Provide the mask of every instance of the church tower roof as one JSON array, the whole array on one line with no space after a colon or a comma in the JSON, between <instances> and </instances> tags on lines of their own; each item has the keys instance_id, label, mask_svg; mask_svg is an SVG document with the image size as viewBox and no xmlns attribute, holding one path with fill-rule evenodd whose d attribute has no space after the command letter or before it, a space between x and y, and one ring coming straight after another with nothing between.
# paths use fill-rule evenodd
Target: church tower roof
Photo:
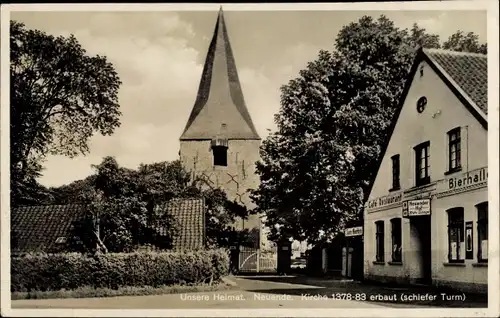
<instances>
[{"instance_id":1,"label":"church tower roof","mask_svg":"<svg viewBox=\"0 0 500 318\"><path fill-rule=\"evenodd\" d=\"M244 97L237 72L235 60L233 55L223 14L222 6L219 11L214 33L207 54L196 100L180 140L204 140L216 138L252 140L260 140L245 103Z\"/></svg>"}]
</instances>

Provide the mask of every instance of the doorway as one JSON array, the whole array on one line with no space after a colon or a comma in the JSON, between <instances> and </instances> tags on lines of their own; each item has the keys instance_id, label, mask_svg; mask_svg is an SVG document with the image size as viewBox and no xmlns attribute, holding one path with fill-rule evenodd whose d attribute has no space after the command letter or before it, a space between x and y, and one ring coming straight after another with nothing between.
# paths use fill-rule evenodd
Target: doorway
<instances>
[{"instance_id":1,"label":"doorway","mask_svg":"<svg viewBox=\"0 0 500 318\"><path fill-rule=\"evenodd\" d=\"M417 249L419 252L417 257L420 269L420 276L417 280L419 283L429 285L432 281L432 250L431 219L429 214L425 216L417 216L412 218L410 222L412 226L415 230L416 237L413 239L416 239L418 243L418 247Z\"/></svg>"}]
</instances>

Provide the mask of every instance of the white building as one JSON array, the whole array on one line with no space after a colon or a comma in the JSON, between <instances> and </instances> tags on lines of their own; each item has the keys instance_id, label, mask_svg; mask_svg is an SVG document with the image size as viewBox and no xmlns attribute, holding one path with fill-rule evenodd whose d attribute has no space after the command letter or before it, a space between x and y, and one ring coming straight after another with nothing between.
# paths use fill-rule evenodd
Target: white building
<instances>
[{"instance_id":1,"label":"white building","mask_svg":"<svg viewBox=\"0 0 500 318\"><path fill-rule=\"evenodd\" d=\"M487 109L487 55L463 53L440 50L421 50L417 55L392 124L379 167L364 211L364 275L366 279L428 284L458 288L462 290L487 292L487 275L488 245L488 212Z\"/></svg>"}]
</instances>

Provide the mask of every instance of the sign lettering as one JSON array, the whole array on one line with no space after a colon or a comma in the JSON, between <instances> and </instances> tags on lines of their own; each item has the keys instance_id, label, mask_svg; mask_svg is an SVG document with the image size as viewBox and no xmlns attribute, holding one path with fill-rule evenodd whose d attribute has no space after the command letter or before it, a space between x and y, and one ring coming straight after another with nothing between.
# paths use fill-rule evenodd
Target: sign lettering
<instances>
[{"instance_id":1,"label":"sign lettering","mask_svg":"<svg viewBox=\"0 0 500 318\"><path fill-rule=\"evenodd\" d=\"M367 202L366 207L368 209L372 209L379 208L384 206L401 202L402 198L402 193L397 194L385 196L374 199Z\"/></svg>"},{"instance_id":2,"label":"sign lettering","mask_svg":"<svg viewBox=\"0 0 500 318\"><path fill-rule=\"evenodd\" d=\"M347 237L358 236L363 235L363 227L359 226L358 227L346 228L345 231L345 236Z\"/></svg>"},{"instance_id":3,"label":"sign lettering","mask_svg":"<svg viewBox=\"0 0 500 318\"><path fill-rule=\"evenodd\" d=\"M410 216L414 216L429 215L431 214L430 199L421 199L419 200L411 200L407 202L407 210L408 208L407 215Z\"/></svg>"},{"instance_id":4,"label":"sign lettering","mask_svg":"<svg viewBox=\"0 0 500 318\"><path fill-rule=\"evenodd\" d=\"M469 172L464 175L460 177L451 178L448 180L448 184L449 190L455 189L457 188L464 187L487 181L488 177L488 173L486 169L487 168L483 168L479 170L474 172Z\"/></svg>"}]
</instances>

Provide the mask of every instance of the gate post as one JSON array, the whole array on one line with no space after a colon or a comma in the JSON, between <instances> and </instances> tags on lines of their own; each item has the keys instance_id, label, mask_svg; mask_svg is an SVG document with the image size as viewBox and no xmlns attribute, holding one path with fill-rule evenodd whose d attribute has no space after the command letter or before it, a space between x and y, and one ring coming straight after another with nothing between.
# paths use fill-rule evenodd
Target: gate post
<instances>
[{"instance_id":1,"label":"gate post","mask_svg":"<svg viewBox=\"0 0 500 318\"><path fill-rule=\"evenodd\" d=\"M257 249L256 254L256 272L259 273L260 271L260 249Z\"/></svg>"},{"instance_id":2,"label":"gate post","mask_svg":"<svg viewBox=\"0 0 500 318\"><path fill-rule=\"evenodd\" d=\"M291 266L291 258L292 254L291 247L292 243L287 241L282 241L277 243L278 250L277 261L277 270L278 274L287 274L290 272Z\"/></svg>"},{"instance_id":3,"label":"gate post","mask_svg":"<svg viewBox=\"0 0 500 318\"><path fill-rule=\"evenodd\" d=\"M230 271L231 273L235 273L239 271L240 257L240 251L239 246L230 246Z\"/></svg>"}]
</instances>

